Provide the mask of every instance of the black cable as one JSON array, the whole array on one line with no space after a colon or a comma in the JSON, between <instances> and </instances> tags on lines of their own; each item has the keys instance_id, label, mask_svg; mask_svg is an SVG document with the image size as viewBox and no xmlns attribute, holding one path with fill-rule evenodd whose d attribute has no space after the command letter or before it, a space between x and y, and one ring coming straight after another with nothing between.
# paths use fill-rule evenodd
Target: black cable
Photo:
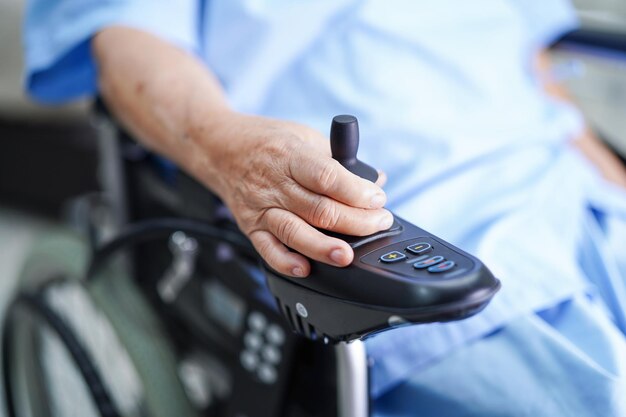
<instances>
[{"instance_id":1,"label":"black cable","mask_svg":"<svg viewBox=\"0 0 626 417\"><path fill-rule=\"evenodd\" d=\"M87 280L92 279L98 270L111 255L124 248L155 239L168 237L172 232L181 231L202 240L217 241L224 241L234 246L248 256L255 259L259 258L249 240L240 232L212 225L196 220L177 218L155 218L134 223L126 226L124 231L110 241L102 245L94 251L86 276Z\"/></svg>"},{"instance_id":2,"label":"black cable","mask_svg":"<svg viewBox=\"0 0 626 417\"><path fill-rule=\"evenodd\" d=\"M3 328L2 341L2 360L3 382L5 397L5 404L8 417L17 417L17 414L14 396L14 390L17 388L13 386L13 382L11 376L11 368L14 358L12 357L13 353L11 347L12 337L16 323L12 319L11 315L12 311L16 309L16 304L15 299L5 313L5 320Z\"/></svg>"},{"instance_id":3,"label":"black cable","mask_svg":"<svg viewBox=\"0 0 626 417\"><path fill-rule=\"evenodd\" d=\"M98 370L89 354L72 330L54 310L48 306L42 294L19 293L9 309L13 310L21 306L38 315L58 336L70 354L89 390L91 396L98 410L101 417L121 417L102 379ZM11 364L14 359L10 348L12 329L16 324L13 320L5 324L3 335L3 373L8 413L8 417L17 417L13 389L10 372ZM7 320L11 320L9 314L13 311L8 311Z\"/></svg>"}]
</instances>

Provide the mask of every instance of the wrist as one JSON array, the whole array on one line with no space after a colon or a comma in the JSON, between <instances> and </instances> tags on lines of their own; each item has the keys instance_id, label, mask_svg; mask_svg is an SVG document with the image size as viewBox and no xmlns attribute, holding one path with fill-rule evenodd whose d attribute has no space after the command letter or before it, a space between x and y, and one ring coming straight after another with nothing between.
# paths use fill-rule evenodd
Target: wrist
<instances>
[{"instance_id":1,"label":"wrist","mask_svg":"<svg viewBox=\"0 0 626 417\"><path fill-rule=\"evenodd\" d=\"M241 115L225 107L207 109L207 106L200 106L204 109L189 116L183 140L191 145L186 147L183 165L189 174L205 185L224 200L227 189L226 181L230 168L234 164L233 155L237 154L237 128L242 125Z\"/></svg>"}]
</instances>

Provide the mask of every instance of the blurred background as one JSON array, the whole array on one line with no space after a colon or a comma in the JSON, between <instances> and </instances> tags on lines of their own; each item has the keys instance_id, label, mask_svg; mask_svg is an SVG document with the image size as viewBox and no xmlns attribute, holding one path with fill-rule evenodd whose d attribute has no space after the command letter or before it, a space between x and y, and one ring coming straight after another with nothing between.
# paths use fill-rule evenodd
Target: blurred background
<instances>
[{"instance_id":1,"label":"blurred background","mask_svg":"<svg viewBox=\"0 0 626 417\"><path fill-rule=\"evenodd\" d=\"M0 315L10 296L26 251L42 232L59 224L64 215L67 202L78 195L97 190L97 145L91 119L91 103L85 102L60 108L47 108L30 102L24 95L22 88L22 62L21 25L24 9L24 0L0 0ZM590 122L610 145L624 157L626 150L626 0L574 0L582 22L582 29L564 38L553 50L557 76L565 80Z\"/></svg>"}]
</instances>

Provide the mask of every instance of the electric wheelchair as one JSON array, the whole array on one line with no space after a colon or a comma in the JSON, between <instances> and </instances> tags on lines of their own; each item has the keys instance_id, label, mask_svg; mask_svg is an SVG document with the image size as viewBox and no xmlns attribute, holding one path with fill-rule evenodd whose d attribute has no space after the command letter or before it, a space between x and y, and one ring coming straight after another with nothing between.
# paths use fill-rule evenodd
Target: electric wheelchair
<instances>
[{"instance_id":1,"label":"electric wheelchair","mask_svg":"<svg viewBox=\"0 0 626 417\"><path fill-rule=\"evenodd\" d=\"M293 281L263 267L247 240L238 232L227 211L214 196L170 164L142 149L116 125L99 102L95 119L100 155L99 174L103 192L77 200L70 211L71 222L80 232L60 231L38 241L22 273L20 290L5 318L2 346L5 396L9 416L117 416L315 417L319 416L364 417L369 415L367 356L361 340L378 332L413 323L462 319L481 309L497 291L498 283L478 260L399 218L390 230L365 238L341 236L355 248L355 262L344 270L314 263L310 279ZM622 68L626 42L625 34L584 30L570 34L561 43L564 63L581 54L609 59L611 67ZM334 157L351 171L373 180L377 173L355 158L358 145L355 119L340 117L331 132ZM456 263L449 271L429 272L429 268L448 263L427 264L436 255ZM622 158L626 155L624 142L608 141ZM442 291L438 284L456 282L464 285L452 285L455 291ZM412 266L427 261L423 269ZM472 262L469 270L462 262Z\"/></svg>"},{"instance_id":2,"label":"electric wheelchair","mask_svg":"<svg viewBox=\"0 0 626 417\"><path fill-rule=\"evenodd\" d=\"M98 102L95 120L101 157L99 172L104 192L82 198L73 204L70 217L81 233L59 232L39 241L21 276L22 289L9 308L3 332L4 383L9 416L159 416L304 417L324 416L365 417L369 415L367 358L362 338L403 325L463 319L483 309L498 290L500 283L478 259L398 217L390 229L367 237L336 236L345 240L355 249L355 261L345 269L313 262L311 278L297 280L282 276L262 263L248 241L237 229L224 206L203 187L165 161L142 148L120 129ZM331 127L332 156L355 174L374 181L378 173L356 158L359 126L353 116L336 116Z\"/></svg>"}]
</instances>

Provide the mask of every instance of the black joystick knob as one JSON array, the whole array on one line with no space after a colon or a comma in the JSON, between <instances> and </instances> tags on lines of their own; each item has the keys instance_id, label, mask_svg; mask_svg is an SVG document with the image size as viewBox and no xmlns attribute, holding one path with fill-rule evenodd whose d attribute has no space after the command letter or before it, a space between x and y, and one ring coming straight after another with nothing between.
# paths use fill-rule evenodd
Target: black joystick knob
<instances>
[{"instance_id":1,"label":"black joystick knob","mask_svg":"<svg viewBox=\"0 0 626 417\"><path fill-rule=\"evenodd\" d=\"M351 172L361 177L374 182L378 179L378 173L374 168L357 159L357 155L359 143L359 132L358 121L356 117L349 115L338 115L333 118L331 126L330 138L332 157Z\"/></svg>"}]
</instances>

